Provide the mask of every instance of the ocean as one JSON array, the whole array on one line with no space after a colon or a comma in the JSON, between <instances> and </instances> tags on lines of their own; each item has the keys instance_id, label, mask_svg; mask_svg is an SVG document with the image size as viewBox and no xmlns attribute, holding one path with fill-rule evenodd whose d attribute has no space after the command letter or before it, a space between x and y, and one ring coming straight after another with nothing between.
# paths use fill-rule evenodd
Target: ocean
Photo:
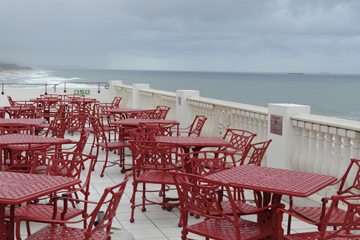
<instances>
[{"instance_id":1,"label":"ocean","mask_svg":"<svg viewBox=\"0 0 360 240\"><path fill-rule=\"evenodd\" d=\"M360 107L356 104L360 103L360 75L355 75L320 73L316 74L290 73L255 73L209 72L171 71L148 71L126 70L36 70L32 71L23 71L20 73L13 72L5 75L0 73L0 82L54 83L74 81L82 81L99 82L113 80L122 80L124 84L141 83L149 83L151 88L169 91L174 91L178 89L186 89L199 90L201 96L267 107L269 103L292 103L310 105L312 113L321 115L337 117L360 121Z\"/></svg>"}]
</instances>

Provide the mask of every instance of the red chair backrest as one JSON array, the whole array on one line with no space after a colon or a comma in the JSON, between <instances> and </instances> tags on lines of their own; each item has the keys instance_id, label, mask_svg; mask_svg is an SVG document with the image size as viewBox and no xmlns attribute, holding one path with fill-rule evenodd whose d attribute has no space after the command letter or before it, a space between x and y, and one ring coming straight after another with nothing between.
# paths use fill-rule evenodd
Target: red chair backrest
<instances>
[{"instance_id":1,"label":"red chair backrest","mask_svg":"<svg viewBox=\"0 0 360 240\"><path fill-rule=\"evenodd\" d=\"M152 140L157 136L178 136L179 132L178 123L158 123L154 122L152 123L140 123L139 130L139 134L143 134L147 136L145 139Z\"/></svg>"},{"instance_id":2,"label":"red chair backrest","mask_svg":"<svg viewBox=\"0 0 360 240\"><path fill-rule=\"evenodd\" d=\"M359 194L360 188L360 159L357 159L353 158L350 163L347 169L341 179L341 180L337 194L341 195L346 194Z\"/></svg>"},{"instance_id":3,"label":"red chair backrest","mask_svg":"<svg viewBox=\"0 0 360 240\"><path fill-rule=\"evenodd\" d=\"M223 151L209 150L207 151L200 151L196 152L184 153L179 154L179 158L181 159L182 165L182 173L190 173L194 175L202 176L206 176L216 172L225 170L226 162L226 155Z\"/></svg>"},{"instance_id":4,"label":"red chair backrest","mask_svg":"<svg viewBox=\"0 0 360 240\"><path fill-rule=\"evenodd\" d=\"M248 160L247 159L248 158L243 158L241 162L240 161L240 165L247 164L252 164L257 166L261 166L261 164L267 149L272 141L271 139L264 141L251 144L250 143L250 148L249 153L251 154Z\"/></svg>"},{"instance_id":5,"label":"red chair backrest","mask_svg":"<svg viewBox=\"0 0 360 240\"><path fill-rule=\"evenodd\" d=\"M156 119L165 119L170 109L170 107L166 106L157 106L153 115L153 118Z\"/></svg>"},{"instance_id":6,"label":"red chair backrest","mask_svg":"<svg viewBox=\"0 0 360 240\"><path fill-rule=\"evenodd\" d=\"M114 108L119 108L120 107L120 103L122 99L121 97L114 97L113 102L112 100L111 107Z\"/></svg>"},{"instance_id":7,"label":"red chair backrest","mask_svg":"<svg viewBox=\"0 0 360 240\"><path fill-rule=\"evenodd\" d=\"M320 232L320 238L325 240L330 239L360 239L360 232L359 234L360 226L360 195L356 195L344 196L336 195L332 197L332 203L328 209L326 214L322 220L319 228ZM330 220L333 214L333 210L334 212L340 204L345 207L346 211L343 224L334 231L330 232L326 232L327 227Z\"/></svg>"},{"instance_id":8,"label":"red chair backrest","mask_svg":"<svg viewBox=\"0 0 360 240\"><path fill-rule=\"evenodd\" d=\"M105 229L107 234L110 234L111 227L113 218L116 214L116 211L125 190L126 185L129 178L126 176L123 182L112 187L109 187L105 189L103 194L95 209L91 214L92 216L89 223L85 234L87 238L85 239L89 239L94 231L99 231ZM104 213L103 217L99 223L94 227L94 223L96 222L98 213L101 209L101 207L106 204L107 207Z\"/></svg>"},{"instance_id":9,"label":"red chair backrest","mask_svg":"<svg viewBox=\"0 0 360 240\"><path fill-rule=\"evenodd\" d=\"M131 147L133 158L133 177L135 178L139 176L142 172L149 171L178 171L178 165L176 164L177 160L177 154L175 150L174 152L175 147L167 145L161 145L155 142L149 141L131 141Z\"/></svg>"},{"instance_id":10,"label":"red chair backrest","mask_svg":"<svg viewBox=\"0 0 360 240\"><path fill-rule=\"evenodd\" d=\"M189 129L188 136L200 136L202 129L207 119L207 117L203 115L196 115Z\"/></svg>"},{"instance_id":11,"label":"red chair backrest","mask_svg":"<svg viewBox=\"0 0 360 240\"><path fill-rule=\"evenodd\" d=\"M237 234L238 238L235 239L240 239L240 229L238 217L234 200L232 197L232 194L228 185L209 180L198 176L187 174L173 174L174 179L180 200L180 208L182 213L181 216L185 218L182 222L185 226L187 223L187 216L190 211L196 215L201 216L206 218L221 219L225 220L233 224L237 230ZM226 215L223 210L220 204L221 200L219 193L219 189L223 188L224 190L229 198L228 198L233 214Z\"/></svg>"}]
</instances>

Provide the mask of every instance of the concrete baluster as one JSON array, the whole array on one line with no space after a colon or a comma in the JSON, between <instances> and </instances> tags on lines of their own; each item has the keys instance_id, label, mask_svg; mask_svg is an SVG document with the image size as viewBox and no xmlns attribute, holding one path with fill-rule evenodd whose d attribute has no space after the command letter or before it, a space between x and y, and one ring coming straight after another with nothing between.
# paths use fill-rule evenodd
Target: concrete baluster
<instances>
[{"instance_id":1,"label":"concrete baluster","mask_svg":"<svg viewBox=\"0 0 360 240\"><path fill-rule=\"evenodd\" d=\"M301 135L301 147L299 159L298 165L299 163L299 169L297 170L306 171L306 165L308 157L309 151L309 130L303 127L302 126ZM304 124L303 122L300 122L300 126Z\"/></svg>"},{"instance_id":2,"label":"concrete baluster","mask_svg":"<svg viewBox=\"0 0 360 240\"><path fill-rule=\"evenodd\" d=\"M360 133L358 132L352 132L352 136L351 134L352 140L352 150L351 157L354 158L359 159L360 157L359 158L360 148Z\"/></svg>"},{"instance_id":3,"label":"concrete baluster","mask_svg":"<svg viewBox=\"0 0 360 240\"><path fill-rule=\"evenodd\" d=\"M333 139L332 141L333 136L328 131L329 128L330 127L324 126L323 130L325 130L325 127L326 127L327 132L324 133L325 139L325 149L324 160L322 163L321 172L325 174L329 174L330 172L330 167L332 155L333 148L332 147Z\"/></svg>"},{"instance_id":4,"label":"concrete baluster","mask_svg":"<svg viewBox=\"0 0 360 240\"><path fill-rule=\"evenodd\" d=\"M293 124L292 124L295 129L294 149L292 156L291 164L291 168L294 169L299 169L299 160L301 148L301 130L297 125L298 121L294 120L293 119Z\"/></svg>"},{"instance_id":5,"label":"concrete baluster","mask_svg":"<svg viewBox=\"0 0 360 240\"><path fill-rule=\"evenodd\" d=\"M318 138L318 142L315 155L315 162L313 171L318 173L322 173L322 164L326 159L324 158L325 148L325 139L324 132L322 132L320 127L319 126Z\"/></svg>"},{"instance_id":6,"label":"concrete baluster","mask_svg":"<svg viewBox=\"0 0 360 240\"><path fill-rule=\"evenodd\" d=\"M314 167L315 161L316 161L315 157L317 145L317 133L312 128L312 124L310 123L306 123L305 126L307 130L309 130L309 145L308 153L306 161L306 168L305 166L306 171L312 172Z\"/></svg>"},{"instance_id":7,"label":"concrete baluster","mask_svg":"<svg viewBox=\"0 0 360 240\"><path fill-rule=\"evenodd\" d=\"M333 135L334 133L334 144L333 146L334 148L330 165L330 175L338 177L339 171L340 165L343 160L341 153L341 146L342 140L341 136L338 135L337 130L336 128L330 128L330 131Z\"/></svg>"}]
</instances>

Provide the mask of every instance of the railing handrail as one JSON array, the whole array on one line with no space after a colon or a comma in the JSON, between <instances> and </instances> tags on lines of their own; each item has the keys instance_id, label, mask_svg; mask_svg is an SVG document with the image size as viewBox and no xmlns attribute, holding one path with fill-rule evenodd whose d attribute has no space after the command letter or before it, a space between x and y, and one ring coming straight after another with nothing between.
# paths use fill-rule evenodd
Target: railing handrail
<instances>
[{"instance_id":1,"label":"railing handrail","mask_svg":"<svg viewBox=\"0 0 360 240\"><path fill-rule=\"evenodd\" d=\"M143 92L147 93L156 94L164 95L170 97L176 97L176 93L174 92L166 91L162 90L150 89L146 88L148 89L140 89L139 92Z\"/></svg>"},{"instance_id":2,"label":"railing handrail","mask_svg":"<svg viewBox=\"0 0 360 240\"><path fill-rule=\"evenodd\" d=\"M204 103L211 104L227 108L231 108L235 109L240 110L257 113L264 115L267 115L268 113L268 108L254 105L243 104L229 101L215 99L211 98L201 97L189 97L188 100L192 101L196 101Z\"/></svg>"},{"instance_id":3,"label":"railing handrail","mask_svg":"<svg viewBox=\"0 0 360 240\"><path fill-rule=\"evenodd\" d=\"M45 90L45 94L47 94L47 91L48 87L53 88L55 93L57 87L62 84L64 85L64 93L66 93L66 89L68 84L72 84L71 85L75 84L90 85L94 85L98 87L98 93L100 93L100 88L103 87L106 89L108 89L110 85L108 81L86 82L88 81L72 81L70 82L50 83L27 83L7 82L1 82L1 90L2 88L1 94L4 95L5 86L44 86Z\"/></svg>"},{"instance_id":4,"label":"railing handrail","mask_svg":"<svg viewBox=\"0 0 360 240\"><path fill-rule=\"evenodd\" d=\"M360 122L351 120L344 119L332 117L328 117L320 115L308 114L297 114L293 116L292 115L291 120L295 120L309 123L321 125L348 130L360 132Z\"/></svg>"}]
</instances>

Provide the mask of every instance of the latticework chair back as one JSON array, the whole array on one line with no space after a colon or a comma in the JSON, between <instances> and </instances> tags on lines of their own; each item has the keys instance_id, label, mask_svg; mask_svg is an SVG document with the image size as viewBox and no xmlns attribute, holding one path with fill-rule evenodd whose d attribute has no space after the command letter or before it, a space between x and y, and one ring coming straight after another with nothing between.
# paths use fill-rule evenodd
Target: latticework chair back
<instances>
[{"instance_id":1,"label":"latticework chair back","mask_svg":"<svg viewBox=\"0 0 360 240\"><path fill-rule=\"evenodd\" d=\"M153 122L155 123L140 123L139 130L139 134L143 134L146 135L148 140L153 140L157 136L178 136L179 134L179 127L178 123L159 123Z\"/></svg>"},{"instance_id":2,"label":"latticework chair back","mask_svg":"<svg viewBox=\"0 0 360 240\"><path fill-rule=\"evenodd\" d=\"M123 182L112 187L106 188L98 204L92 213L92 216L86 232L87 237L90 237L94 231L100 231L104 228L109 235L110 233L111 227L114 216L115 217L118 206L125 190L126 184L129 178L130 177L126 176ZM104 213L103 217L100 222L99 221L95 227L94 223L96 222L98 213L105 204L107 207Z\"/></svg>"},{"instance_id":3,"label":"latticework chair back","mask_svg":"<svg viewBox=\"0 0 360 240\"><path fill-rule=\"evenodd\" d=\"M271 139L264 141L251 144L250 143L250 148L249 152L250 156L247 161L247 158L243 158L243 159L240 163L240 165L247 164L252 164L257 166L261 166L262 161L269 146L272 141Z\"/></svg>"},{"instance_id":4,"label":"latticework chair back","mask_svg":"<svg viewBox=\"0 0 360 240\"><path fill-rule=\"evenodd\" d=\"M228 141L232 145L224 148L225 149L232 155L230 155L232 159L234 165L239 162L242 162L247 155L250 149L250 145L252 140L255 138L256 134L249 131L244 130L240 129L231 129L229 128L224 135L224 139Z\"/></svg>"},{"instance_id":5,"label":"latticework chair back","mask_svg":"<svg viewBox=\"0 0 360 240\"><path fill-rule=\"evenodd\" d=\"M121 97L114 97L113 102L112 100L111 107L114 108L120 108L120 103L122 99Z\"/></svg>"},{"instance_id":6,"label":"latticework chair back","mask_svg":"<svg viewBox=\"0 0 360 240\"><path fill-rule=\"evenodd\" d=\"M48 129L46 130L45 135L45 136L52 137L64 138L65 132L66 132L67 122L69 120L62 118L56 118L51 121Z\"/></svg>"},{"instance_id":7,"label":"latticework chair back","mask_svg":"<svg viewBox=\"0 0 360 240\"><path fill-rule=\"evenodd\" d=\"M223 151L210 150L206 151L202 151L186 153L179 153L179 158L181 159L182 173L190 173L199 176L206 176L216 172L225 170L226 162L226 155Z\"/></svg>"},{"instance_id":8,"label":"latticework chair back","mask_svg":"<svg viewBox=\"0 0 360 240\"><path fill-rule=\"evenodd\" d=\"M85 126L87 119L87 114L83 113L68 113L67 116L67 124L66 129L71 133L84 131Z\"/></svg>"},{"instance_id":9,"label":"latticework chair back","mask_svg":"<svg viewBox=\"0 0 360 240\"><path fill-rule=\"evenodd\" d=\"M336 195L332 197L332 202L327 213L324 218L320 227L320 236L324 239L344 238L345 239L355 239L360 238L360 195L343 196ZM335 211L339 204L347 207L346 214L344 220L343 225L339 227L339 229L330 234L326 234L327 224L331 217L333 211Z\"/></svg>"},{"instance_id":10,"label":"latticework chair back","mask_svg":"<svg viewBox=\"0 0 360 240\"><path fill-rule=\"evenodd\" d=\"M344 174L341 179L341 180L337 194L341 195L348 194L359 194L360 190L360 159L358 159L352 158L350 163Z\"/></svg>"},{"instance_id":11,"label":"latticework chair back","mask_svg":"<svg viewBox=\"0 0 360 240\"><path fill-rule=\"evenodd\" d=\"M78 141L74 150L72 151L75 153L83 153L88 139L90 134L90 132L88 131L82 131L80 137L79 141Z\"/></svg>"},{"instance_id":12,"label":"latticework chair back","mask_svg":"<svg viewBox=\"0 0 360 240\"><path fill-rule=\"evenodd\" d=\"M183 217L183 223L186 227L187 223L187 216L190 212L196 215L204 217L208 219L212 218L217 219L221 219L230 222L235 226L239 226L238 219L236 212L236 207L229 186L213 181L204 178L199 176L188 174L182 174L176 173L173 175L176 186L180 200L181 208L181 213ZM229 214L230 215L224 214L223 210L220 204L221 200L218 191L223 188L226 191L229 198L228 200L231 202L231 207L233 211L233 215ZM240 231L240 227L237 227L238 231ZM237 235L239 236L239 232Z\"/></svg>"},{"instance_id":13,"label":"latticework chair back","mask_svg":"<svg viewBox=\"0 0 360 240\"><path fill-rule=\"evenodd\" d=\"M205 123L207 119L207 117L203 115L196 115L196 116L193 121L189 128L188 136L200 136L202 130Z\"/></svg>"},{"instance_id":14,"label":"latticework chair back","mask_svg":"<svg viewBox=\"0 0 360 240\"><path fill-rule=\"evenodd\" d=\"M6 126L4 126L0 125L0 135L13 134L27 134L34 135L35 131L34 132L34 127L30 126L26 124L17 123L13 123L9 124L7 122Z\"/></svg>"},{"instance_id":15,"label":"latticework chair back","mask_svg":"<svg viewBox=\"0 0 360 240\"><path fill-rule=\"evenodd\" d=\"M157 106L153 115L153 118L156 119L165 119L170 109L170 107L166 106Z\"/></svg>"},{"instance_id":16,"label":"latticework chair back","mask_svg":"<svg viewBox=\"0 0 360 240\"><path fill-rule=\"evenodd\" d=\"M11 106L15 106L16 105L11 96L7 96L8 101L10 105Z\"/></svg>"},{"instance_id":17,"label":"latticework chair back","mask_svg":"<svg viewBox=\"0 0 360 240\"><path fill-rule=\"evenodd\" d=\"M98 117L94 116L90 116L90 122L92 129L94 137L94 140L98 143L106 142L107 144L107 139L104 127L101 121Z\"/></svg>"},{"instance_id":18,"label":"latticework chair back","mask_svg":"<svg viewBox=\"0 0 360 240\"><path fill-rule=\"evenodd\" d=\"M131 141L131 148L133 152L133 168L134 178L138 177L142 172L149 171L178 171L178 165L176 164L177 160L177 154L174 150L174 146L158 144L159 143L148 141Z\"/></svg>"}]
</instances>

